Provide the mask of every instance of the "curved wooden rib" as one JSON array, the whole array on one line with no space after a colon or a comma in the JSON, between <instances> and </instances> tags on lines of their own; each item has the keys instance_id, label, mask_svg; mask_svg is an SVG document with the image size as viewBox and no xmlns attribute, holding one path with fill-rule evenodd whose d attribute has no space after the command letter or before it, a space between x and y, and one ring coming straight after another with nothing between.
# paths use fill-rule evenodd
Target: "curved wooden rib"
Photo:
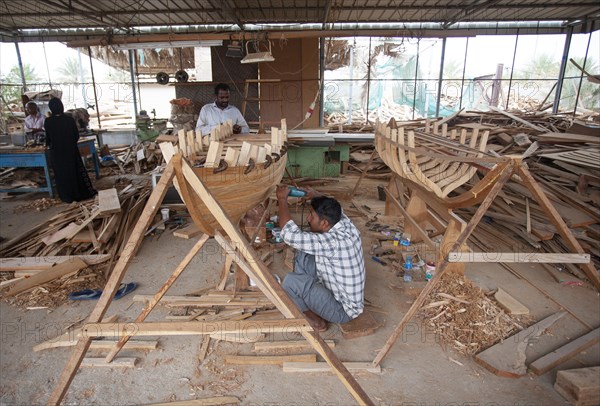
<instances>
[{"instance_id":1,"label":"curved wooden rib","mask_svg":"<svg viewBox=\"0 0 600 406\"><path fill-rule=\"evenodd\" d=\"M402 127L392 130L384 124L379 123L376 127L375 144L379 154L386 164L398 175L423 189L433 193L448 207L465 207L481 202L509 160L505 158L493 158L485 155L489 131L480 132L476 127L471 133L466 129L462 129L459 134L455 129L448 133L446 124L441 126L441 135L437 123L427 123L425 131L406 130ZM494 168L480 181L468 191L454 197L447 196L474 177L477 171L476 163L495 163Z\"/></svg>"}]
</instances>

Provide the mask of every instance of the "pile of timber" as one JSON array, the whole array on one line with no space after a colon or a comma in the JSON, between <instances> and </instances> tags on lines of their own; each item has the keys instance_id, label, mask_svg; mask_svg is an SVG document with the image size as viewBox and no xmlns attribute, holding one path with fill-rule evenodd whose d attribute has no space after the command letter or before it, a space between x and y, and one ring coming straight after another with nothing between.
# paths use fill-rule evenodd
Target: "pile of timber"
<instances>
[{"instance_id":1,"label":"pile of timber","mask_svg":"<svg viewBox=\"0 0 600 406\"><path fill-rule=\"evenodd\" d=\"M114 159L103 162L103 176L131 173L140 174L150 172L163 163L162 154L156 142L148 141L142 141L130 146L114 147L110 148L106 147L100 152L102 156L110 155Z\"/></svg>"},{"instance_id":2,"label":"pile of timber","mask_svg":"<svg viewBox=\"0 0 600 406\"><path fill-rule=\"evenodd\" d=\"M30 294L18 303L30 306L57 306L66 300L66 292L90 288L101 288L111 269L112 261L117 259L140 216L150 193L149 180L141 179L134 184L127 180L127 185L117 185L121 190L114 188L100 191L97 198L88 202L71 204L48 220L1 244L0 249L0 276L3 288L8 288L7 296L13 296L25 292ZM27 280L23 288L18 287Z\"/></svg>"}]
</instances>

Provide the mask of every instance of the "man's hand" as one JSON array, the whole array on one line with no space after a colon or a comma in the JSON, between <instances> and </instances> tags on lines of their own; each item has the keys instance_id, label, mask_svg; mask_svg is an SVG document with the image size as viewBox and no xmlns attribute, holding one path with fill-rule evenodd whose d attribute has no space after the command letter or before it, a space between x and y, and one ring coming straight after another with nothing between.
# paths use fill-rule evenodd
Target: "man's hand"
<instances>
[{"instance_id":1,"label":"man's hand","mask_svg":"<svg viewBox=\"0 0 600 406\"><path fill-rule=\"evenodd\" d=\"M279 201L283 200L286 201L290 191L287 185L278 185L276 192L277 200Z\"/></svg>"},{"instance_id":2,"label":"man's hand","mask_svg":"<svg viewBox=\"0 0 600 406\"><path fill-rule=\"evenodd\" d=\"M236 134L240 134L241 132L242 127L236 124L234 125L233 126L233 133Z\"/></svg>"}]
</instances>

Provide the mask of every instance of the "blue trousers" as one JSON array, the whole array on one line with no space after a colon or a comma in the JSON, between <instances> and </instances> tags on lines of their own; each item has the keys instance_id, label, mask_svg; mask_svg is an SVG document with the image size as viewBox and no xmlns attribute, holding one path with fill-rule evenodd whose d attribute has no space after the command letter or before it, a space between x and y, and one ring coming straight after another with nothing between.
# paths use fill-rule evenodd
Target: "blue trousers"
<instances>
[{"instance_id":1,"label":"blue trousers","mask_svg":"<svg viewBox=\"0 0 600 406\"><path fill-rule=\"evenodd\" d=\"M314 256L300 251L296 252L294 272L287 274L283 282L282 287L302 312L311 310L327 321L335 323L345 323L351 320L350 316L345 312L341 303L336 300L331 291L318 281L316 265Z\"/></svg>"}]
</instances>

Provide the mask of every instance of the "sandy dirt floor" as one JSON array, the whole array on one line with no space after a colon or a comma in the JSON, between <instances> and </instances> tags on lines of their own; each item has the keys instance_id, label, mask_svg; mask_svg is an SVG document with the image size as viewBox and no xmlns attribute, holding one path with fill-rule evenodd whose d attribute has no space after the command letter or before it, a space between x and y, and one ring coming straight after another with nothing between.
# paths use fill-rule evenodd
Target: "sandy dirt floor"
<instances>
[{"instance_id":1,"label":"sandy dirt floor","mask_svg":"<svg viewBox=\"0 0 600 406\"><path fill-rule=\"evenodd\" d=\"M80 368L63 403L105 405L128 404L147 404L195 399L221 395L235 396L244 404L348 405L357 403L335 375L328 373L284 373L280 366L242 366L224 364L225 355L254 355L253 345L211 340L207 356L202 362L197 361L203 340L201 336L148 337L158 340L158 349L149 351L123 350L118 357L136 357L134 368ZM498 377L427 332L426 321L414 318L383 361L381 374L359 373L354 376L376 405L558 405L567 403L553 388L557 370L600 365L600 350L598 344L542 376L530 374L518 379ZM0 350L0 405L22 405L45 404L71 354L71 348L57 348L34 352L32 346L62 334L68 326L88 316L96 301L71 302L56 308L31 310L9 305L4 299L0 304L1 333ZM539 267L526 264L516 266L533 284L521 279L495 264L470 264L467 269L467 277L486 290L501 287L528 307L534 320L540 320L566 307L580 319L567 315L542 334L527 350L527 360L531 361L600 325L600 300L597 292L588 286L567 286L556 283ZM368 254L374 237L365 225L367 218L353 213L352 218L363 232L363 242L367 271L366 296L373 316L383 326L371 335L350 340L343 339L338 326L333 326L322 336L336 341L335 353L343 361L372 361L406 311L424 282L415 281L409 286L389 267L374 262ZM165 233L159 238L146 236L123 281L136 281L139 286L134 294L154 294L198 239L184 240ZM185 295L217 284L224 257L214 240L210 240L167 294ZM45 196L38 194L26 194L0 201L0 235L7 240L58 212L64 205L56 206L42 212L14 213L15 207ZM368 206L372 214L383 213L384 203L377 199L377 186L383 181L365 180L354 200L360 205ZM106 315L118 315L121 321L133 320L142 309L142 303L133 301L134 293L112 303ZM286 273L280 248L273 245L274 257L272 271L283 277ZM329 193L351 190L357 178L349 176L339 183L325 188ZM164 321L170 309L160 304L149 316L148 321ZM300 222L301 210L295 210L294 217ZM341 204L350 210L350 201Z\"/></svg>"}]
</instances>

